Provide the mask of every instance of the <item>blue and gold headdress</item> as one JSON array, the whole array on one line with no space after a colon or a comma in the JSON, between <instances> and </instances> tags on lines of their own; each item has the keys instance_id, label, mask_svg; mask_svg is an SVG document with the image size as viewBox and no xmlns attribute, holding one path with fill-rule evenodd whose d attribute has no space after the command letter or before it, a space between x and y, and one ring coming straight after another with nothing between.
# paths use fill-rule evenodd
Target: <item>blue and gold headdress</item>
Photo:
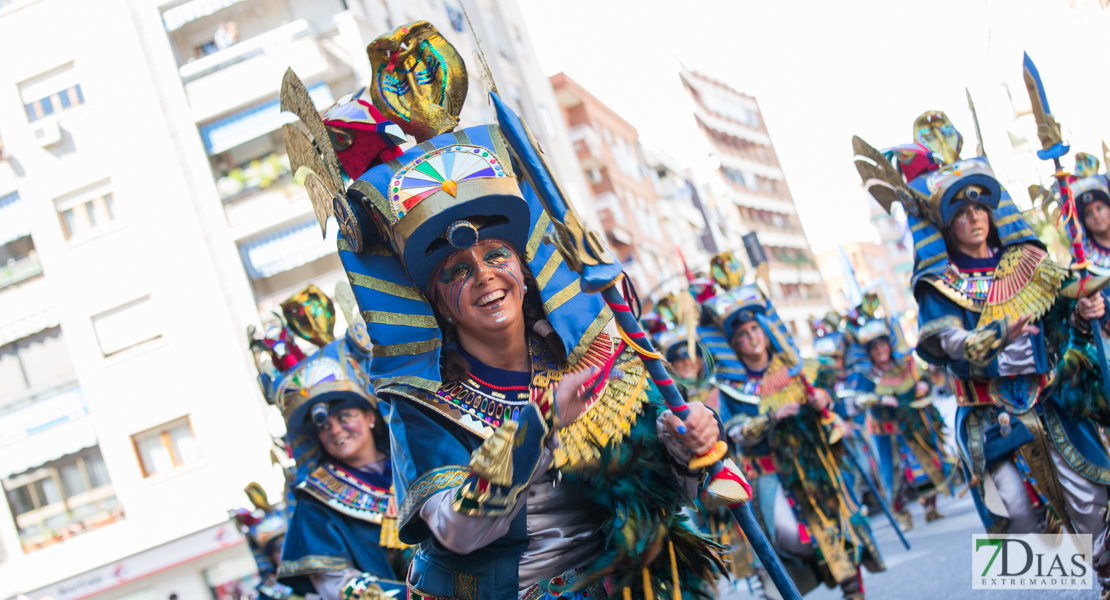
<instances>
[{"instance_id":1,"label":"blue and gold headdress","mask_svg":"<svg viewBox=\"0 0 1110 600\"><path fill-rule=\"evenodd\" d=\"M788 330L771 303L763 295L757 286L748 284L740 286L726 293L713 297L705 302L706 310L712 317L716 327L701 328L701 338L712 354L716 363L716 376L720 379L743 383L748 379L747 371L729 343L733 332L740 324L754 320L759 322L767 336L773 353L781 355L792 376L800 373L803 365L797 348Z\"/></svg>"},{"instance_id":2,"label":"blue and gold headdress","mask_svg":"<svg viewBox=\"0 0 1110 600\"><path fill-rule=\"evenodd\" d=\"M319 218L335 217L340 227L339 253L373 345L369 376L376 390L383 391L395 386L410 386L433 392L440 387L439 357L444 338L428 298L429 279L440 262L452 253L486 239L502 239L513 245L535 276L546 317L562 341L568 361L576 361L613 316L599 294L583 294L578 275L569 269L555 246L542 243L545 235L555 231L525 172L552 178L545 165L520 163L521 157L511 154L499 126L491 125L455 130L467 86L466 69L457 53L429 24L422 22L402 26L372 42L367 49L376 78L370 89L375 107L420 142L401 155L365 172L345 190L336 191L328 212Z\"/></svg>"},{"instance_id":3,"label":"blue and gold headdress","mask_svg":"<svg viewBox=\"0 0 1110 600\"><path fill-rule=\"evenodd\" d=\"M259 378L266 400L280 411L286 424L286 439L296 463L296 482L302 481L317 465L320 455L317 433L319 427L330 413L347 408L377 409L378 401L366 372L369 362L369 348L363 324L357 322L349 325L345 336L337 339L331 334L335 319L332 301L312 284L280 305L291 325L278 327L262 339L254 338L253 327L247 330L259 370ZM287 334L290 329L300 337L319 346L317 351L296 361L284 361L281 368L277 367L280 358L293 356L287 352L278 355L270 342L276 338L283 344L296 344ZM270 353L271 365L257 359L262 352Z\"/></svg>"},{"instance_id":4,"label":"blue and gold headdress","mask_svg":"<svg viewBox=\"0 0 1110 600\"><path fill-rule=\"evenodd\" d=\"M913 288L925 276L941 277L949 267L948 253L941 231L961 208L971 203L982 203L991 209L993 222L1002 247L1029 242L1043 246L1006 191L998 181L985 156L962 160L958 156L960 145L943 144L946 151L943 156L924 144L900 146L886 153L878 151L855 135L853 142L856 166L865 187L885 210L890 211L894 202L902 203L914 241L914 271L910 281ZM934 121L948 124L943 128L948 138L959 137L940 111L930 111ZM935 141L927 136L918 136L925 142Z\"/></svg>"}]
</instances>

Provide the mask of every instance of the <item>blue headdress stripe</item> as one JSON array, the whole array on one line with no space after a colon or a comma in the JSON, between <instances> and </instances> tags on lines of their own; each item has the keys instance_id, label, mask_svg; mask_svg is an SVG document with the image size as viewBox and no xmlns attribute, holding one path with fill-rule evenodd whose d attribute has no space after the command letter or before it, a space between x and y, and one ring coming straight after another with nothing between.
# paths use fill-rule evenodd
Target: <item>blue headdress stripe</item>
<instances>
[{"instance_id":1,"label":"blue headdress stripe","mask_svg":"<svg viewBox=\"0 0 1110 600\"><path fill-rule=\"evenodd\" d=\"M946 245L939 229L931 222L922 217L907 215L909 225L914 241L914 269L911 279L911 287L915 289L919 281L926 276L940 277L948 267L949 261ZM1002 187L998 206L992 212L992 219L1003 247L1029 242L1043 246L1025 220L1006 190ZM928 190L924 188L924 177L919 177L909 183L912 187L927 194Z\"/></svg>"},{"instance_id":2,"label":"blue headdress stripe","mask_svg":"<svg viewBox=\"0 0 1110 600\"><path fill-rule=\"evenodd\" d=\"M426 327L427 319L435 317L431 306L413 286L398 258L392 254L384 255L356 253L341 249L339 255L350 280L359 308L396 314L390 323L367 321L367 330L374 346L369 375L375 387L381 391L392 384L401 382L430 391L438 389L440 383L439 358L443 338L439 329ZM411 317L410 324L397 324L404 321L404 317ZM399 296L398 290L408 290Z\"/></svg>"}]
</instances>

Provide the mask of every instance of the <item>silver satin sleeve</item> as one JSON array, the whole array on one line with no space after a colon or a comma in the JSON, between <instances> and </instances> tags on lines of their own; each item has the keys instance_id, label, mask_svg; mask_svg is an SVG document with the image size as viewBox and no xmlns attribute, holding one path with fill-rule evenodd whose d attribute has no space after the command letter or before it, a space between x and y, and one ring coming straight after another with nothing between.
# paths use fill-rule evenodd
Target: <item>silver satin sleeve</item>
<instances>
[{"instance_id":1,"label":"silver satin sleeve","mask_svg":"<svg viewBox=\"0 0 1110 600\"><path fill-rule=\"evenodd\" d=\"M309 579L318 594L322 600L339 600L344 586L353 578L362 574L361 571L354 569L344 569L340 571L315 573L308 574Z\"/></svg>"},{"instance_id":2,"label":"silver satin sleeve","mask_svg":"<svg viewBox=\"0 0 1110 600\"><path fill-rule=\"evenodd\" d=\"M455 493L453 489L439 492L431 496L420 509L420 515L438 541L452 552L465 555L489 544L505 535L514 519L526 503L527 493L523 492L518 496L517 503L509 514L495 517L462 515L453 509L452 505ZM544 450L539 467L533 477L532 482L544 476L553 459L555 445L551 441L557 436L551 436Z\"/></svg>"},{"instance_id":3,"label":"silver satin sleeve","mask_svg":"<svg viewBox=\"0 0 1110 600\"><path fill-rule=\"evenodd\" d=\"M1037 372L1030 334L1026 333L1020 336L1010 343L998 357L999 376L1010 376L1033 373ZM971 332L957 327L945 327L935 334L940 343L941 347L947 356L955 360L964 360L964 349L967 338Z\"/></svg>"}]
</instances>

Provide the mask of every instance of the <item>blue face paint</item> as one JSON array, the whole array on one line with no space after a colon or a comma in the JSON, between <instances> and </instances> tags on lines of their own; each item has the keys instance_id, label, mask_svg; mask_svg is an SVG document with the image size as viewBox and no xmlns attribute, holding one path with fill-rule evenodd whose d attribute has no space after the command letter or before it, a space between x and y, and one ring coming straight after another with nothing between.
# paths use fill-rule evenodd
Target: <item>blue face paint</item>
<instances>
[{"instance_id":1,"label":"blue face paint","mask_svg":"<svg viewBox=\"0 0 1110 600\"><path fill-rule=\"evenodd\" d=\"M503 245L487 253L484 260L495 270L505 273L511 277L516 284L520 297L524 296L524 287L520 271L520 265L509 248Z\"/></svg>"}]
</instances>

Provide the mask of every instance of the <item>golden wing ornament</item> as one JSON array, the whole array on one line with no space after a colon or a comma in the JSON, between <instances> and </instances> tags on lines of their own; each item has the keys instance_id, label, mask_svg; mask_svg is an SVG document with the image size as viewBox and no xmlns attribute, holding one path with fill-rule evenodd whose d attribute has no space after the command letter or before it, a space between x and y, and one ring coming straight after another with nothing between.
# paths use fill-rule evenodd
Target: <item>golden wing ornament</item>
<instances>
[{"instance_id":1,"label":"golden wing ornament","mask_svg":"<svg viewBox=\"0 0 1110 600\"><path fill-rule=\"evenodd\" d=\"M862 179L864 188L874 197L885 210L889 213L894 202L901 202L907 213L916 216L920 214L919 210L920 194L907 186L901 174L882 153L857 136L853 136L853 146L855 166Z\"/></svg>"}]
</instances>

